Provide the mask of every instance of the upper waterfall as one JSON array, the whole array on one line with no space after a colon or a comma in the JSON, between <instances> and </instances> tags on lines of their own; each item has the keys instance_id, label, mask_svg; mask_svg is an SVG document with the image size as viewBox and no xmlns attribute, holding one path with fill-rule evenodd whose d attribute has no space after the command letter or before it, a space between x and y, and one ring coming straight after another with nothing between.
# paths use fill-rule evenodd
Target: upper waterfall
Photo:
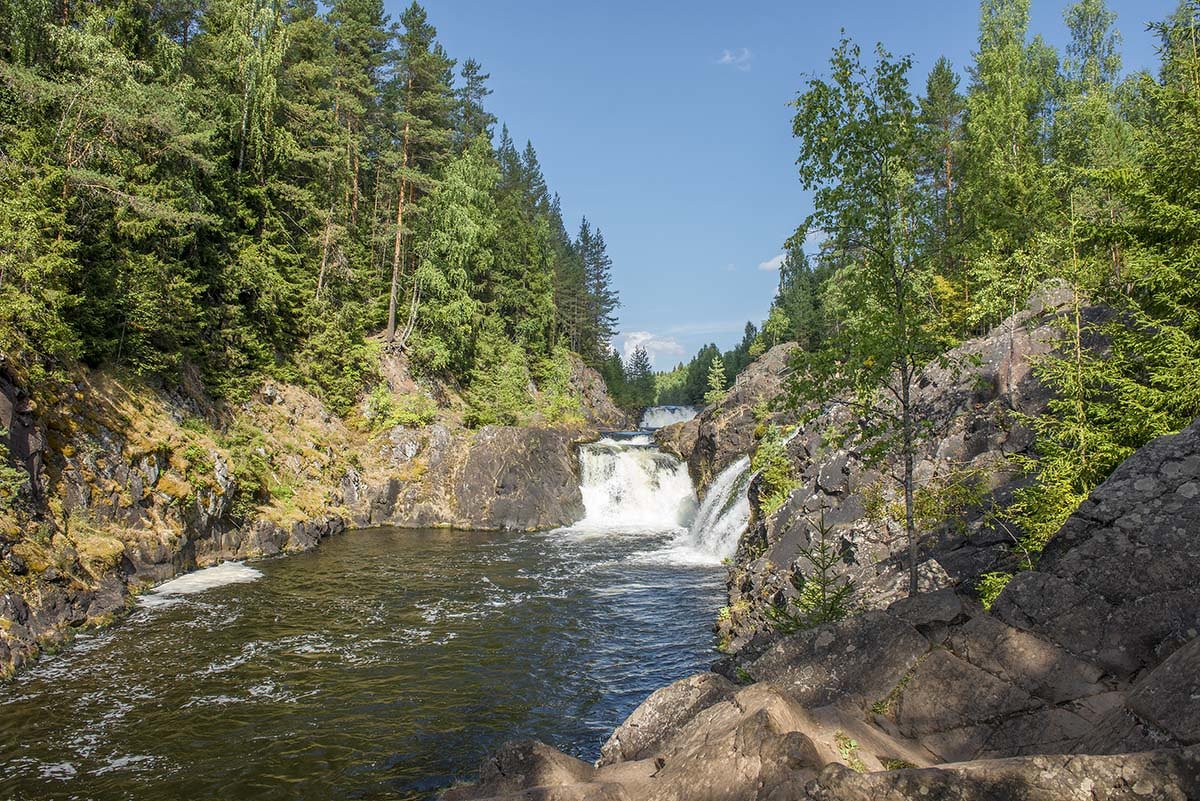
<instances>
[{"instance_id":1,"label":"upper waterfall","mask_svg":"<svg viewBox=\"0 0 1200 801\"><path fill-rule=\"evenodd\" d=\"M696 514L697 500L686 466L674 457L657 450L645 434L622 439L610 437L580 447L581 488L586 515L580 526L640 527L652 530L668 530L687 526Z\"/></svg>"},{"instance_id":2,"label":"upper waterfall","mask_svg":"<svg viewBox=\"0 0 1200 801\"><path fill-rule=\"evenodd\" d=\"M640 423L640 428L644 430L655 430L676 423L685 422L694 418L698 415L700 408L693 406L683 406L668 405L664 406L654 406L646 408Z\"/></svg>"}]
</instances>

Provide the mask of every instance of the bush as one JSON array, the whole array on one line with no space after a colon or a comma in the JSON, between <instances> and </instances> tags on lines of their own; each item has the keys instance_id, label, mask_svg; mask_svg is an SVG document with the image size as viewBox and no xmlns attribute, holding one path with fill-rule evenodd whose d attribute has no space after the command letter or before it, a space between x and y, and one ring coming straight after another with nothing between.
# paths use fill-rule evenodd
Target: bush
<instances>
[{"instance_id":1,"label":"bush","mask_svg":"<svg viewBox=\"0 0 1200 801\"><path fill-rule=\"evenodd\" d=\"M760 474L761 500L760 504L763 512L771 515L783 505L797 484L787 452L785 439L779 426L771 425L766 428L755 450L752 459L752 470Z\"/></svg>"},{"instance_id":2,"label":"bush","mask_svg":"<svg viewBox=\"0 0 1200 801\"><path fill-rule=\"evenodd\" d=\"M10 507L28 481L28 476L24 470L11 466L9 449L5 443L0 442L0 508L6 508ZM8 434L7 430L0 428L0 437L7 438Z\"/></svg>"},{"instance_id":3,"label":"bush","mask_svg":"<svg viewBox=\"0 0 1200 801\"><path fill-rule=\"evenodd\" d=\"M367 397L365 414L371 430L378 430L400 426L420 428L436 420L438 407L435 401L427 395L419 392L396 396L391 393L386 383L380 383L375 386Z\"/></svg>"},{"instance_id":4,"label":"bush","mask_svg":"<svg viewBox=\"0 0 1200 801\"><path fill-rule=\"evenodd\" d=\"M827 525L823 513L814 527L816 535L810 547L799 549L810 564L811 570L807 576L799 573L793 574L792 583L799 593L797 598L788 599L783 609L774 606L768 610L768 616L774 628L781 633L787 634L843 619L851 610L850 603L855 584L849 578L836 571L838 564L850 561L853 554L849 545L835 542L831 536L832 527Z\"/></svg>"}]
</instances>

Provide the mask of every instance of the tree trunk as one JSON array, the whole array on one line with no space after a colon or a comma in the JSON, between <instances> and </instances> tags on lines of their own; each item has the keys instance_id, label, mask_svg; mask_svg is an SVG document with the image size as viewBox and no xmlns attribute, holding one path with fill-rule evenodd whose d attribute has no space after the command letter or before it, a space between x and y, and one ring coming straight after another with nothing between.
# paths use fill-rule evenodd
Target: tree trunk
<instances>
[{"instance_id":1,"label":"tree trunk","mask_svg":"<svg viewBox=\"0 0 1200 801\"><path fill-rule=\"evenodd\" d=\"M914 443L911 401L911 392L912 376L910 367L906 363L901 375L903 457L904 461L904 474L903 478L905 502L905 521L909 561L909 597L915 596L918 591L918 552L914 513L913 482L914 454Z\"/></svg>"},{"instance_id":2,"label":"tree trunk","mask_svg":"<svg viewBox=\"0 0 1200 801\"><path fill-rule=\"evenodd\" d=\"M394 235L392 270L386 340L390 343L395 340L396 332L396 317L399 287L403 225L403 215L406 196L406 182L403 176L403 170L407 170L408 156L409 125L406 121L403 138L402 173L398 187L396 219L396 227Z\"/></svg>"}]
</instances>

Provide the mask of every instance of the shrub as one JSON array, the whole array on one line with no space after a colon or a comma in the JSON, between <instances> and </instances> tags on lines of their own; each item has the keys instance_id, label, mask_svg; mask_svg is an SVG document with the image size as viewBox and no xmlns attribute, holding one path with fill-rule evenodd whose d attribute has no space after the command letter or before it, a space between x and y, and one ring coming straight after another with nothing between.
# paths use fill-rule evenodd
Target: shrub
<instances>
[{"instance_id":1,"label":"shrub","mask_svg":"<svg viewBox=\"0 0 1200 801\"><path fill-rule=\"evenodd\" d=\"M761 499L760 505L766 514L772 514L781 507L797 484L787 452L785 439L778 426L769 425L759 442L752 458L752 469L760 475Z\"/></svg>"},{"instance_id":2,"label":"shrub","mask_svg":"<svg viewBox=\"0 0 1200 801\"><path fill-rule=\"evenodd\" d=\"M784 608L773 607L768 610L768 617L776 631L787 634L843 619L851 612L851 597L855 586L853 581L837 571L837 565L851 560L853 553L848 544L835 543L831 535L832 527L826 524L823 512L814 528L816 536L809 547L799 549L810 564L811 570L807 576L797 572L792 575L792 583L799 593L798 597L788 599Z\"/></svg>"}]
</instances>

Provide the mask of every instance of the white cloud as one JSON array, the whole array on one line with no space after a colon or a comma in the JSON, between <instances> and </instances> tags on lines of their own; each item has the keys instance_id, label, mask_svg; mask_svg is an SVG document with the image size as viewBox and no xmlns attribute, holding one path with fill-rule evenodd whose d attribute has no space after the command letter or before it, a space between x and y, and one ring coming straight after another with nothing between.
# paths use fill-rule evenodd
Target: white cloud
<instances>
[{"instance_id":1,"label":"white cloud","mask_svg":"<svg viewBox=\"0 0 1200 801\"><path fill-rule=\"evenodd\" d=\"M720 65L729 66L740 71L750 71L752 64L753 53L747 48L742 48L733 50L725 49L716 63Z\"/></svg>"},{"instance_id":2,"label":"white cloud","mask_svg":"<svg viewBox=\"0 0 1200 801\"><path fill-rule=\"evenodd\" d=\"M778 271L781 267L785 259L785 254L782 253L759 264L757 269L763 271Z\"/></svg>"},{"instance_id":3,"label":"white cloud","mask_svg":"<svg viewBox=\"0 0 1200 801\"><path fill-rule=\"evenodd\" d=\"M624 357L627 361L639 346L646 350L652 364L656 364L656 355L683 356L685 351L682 345L672 337L660 336L647 331L634 331L632 332L623 332L618 338L621 342L621 349Z\"/></svg>"}]
</instances>

